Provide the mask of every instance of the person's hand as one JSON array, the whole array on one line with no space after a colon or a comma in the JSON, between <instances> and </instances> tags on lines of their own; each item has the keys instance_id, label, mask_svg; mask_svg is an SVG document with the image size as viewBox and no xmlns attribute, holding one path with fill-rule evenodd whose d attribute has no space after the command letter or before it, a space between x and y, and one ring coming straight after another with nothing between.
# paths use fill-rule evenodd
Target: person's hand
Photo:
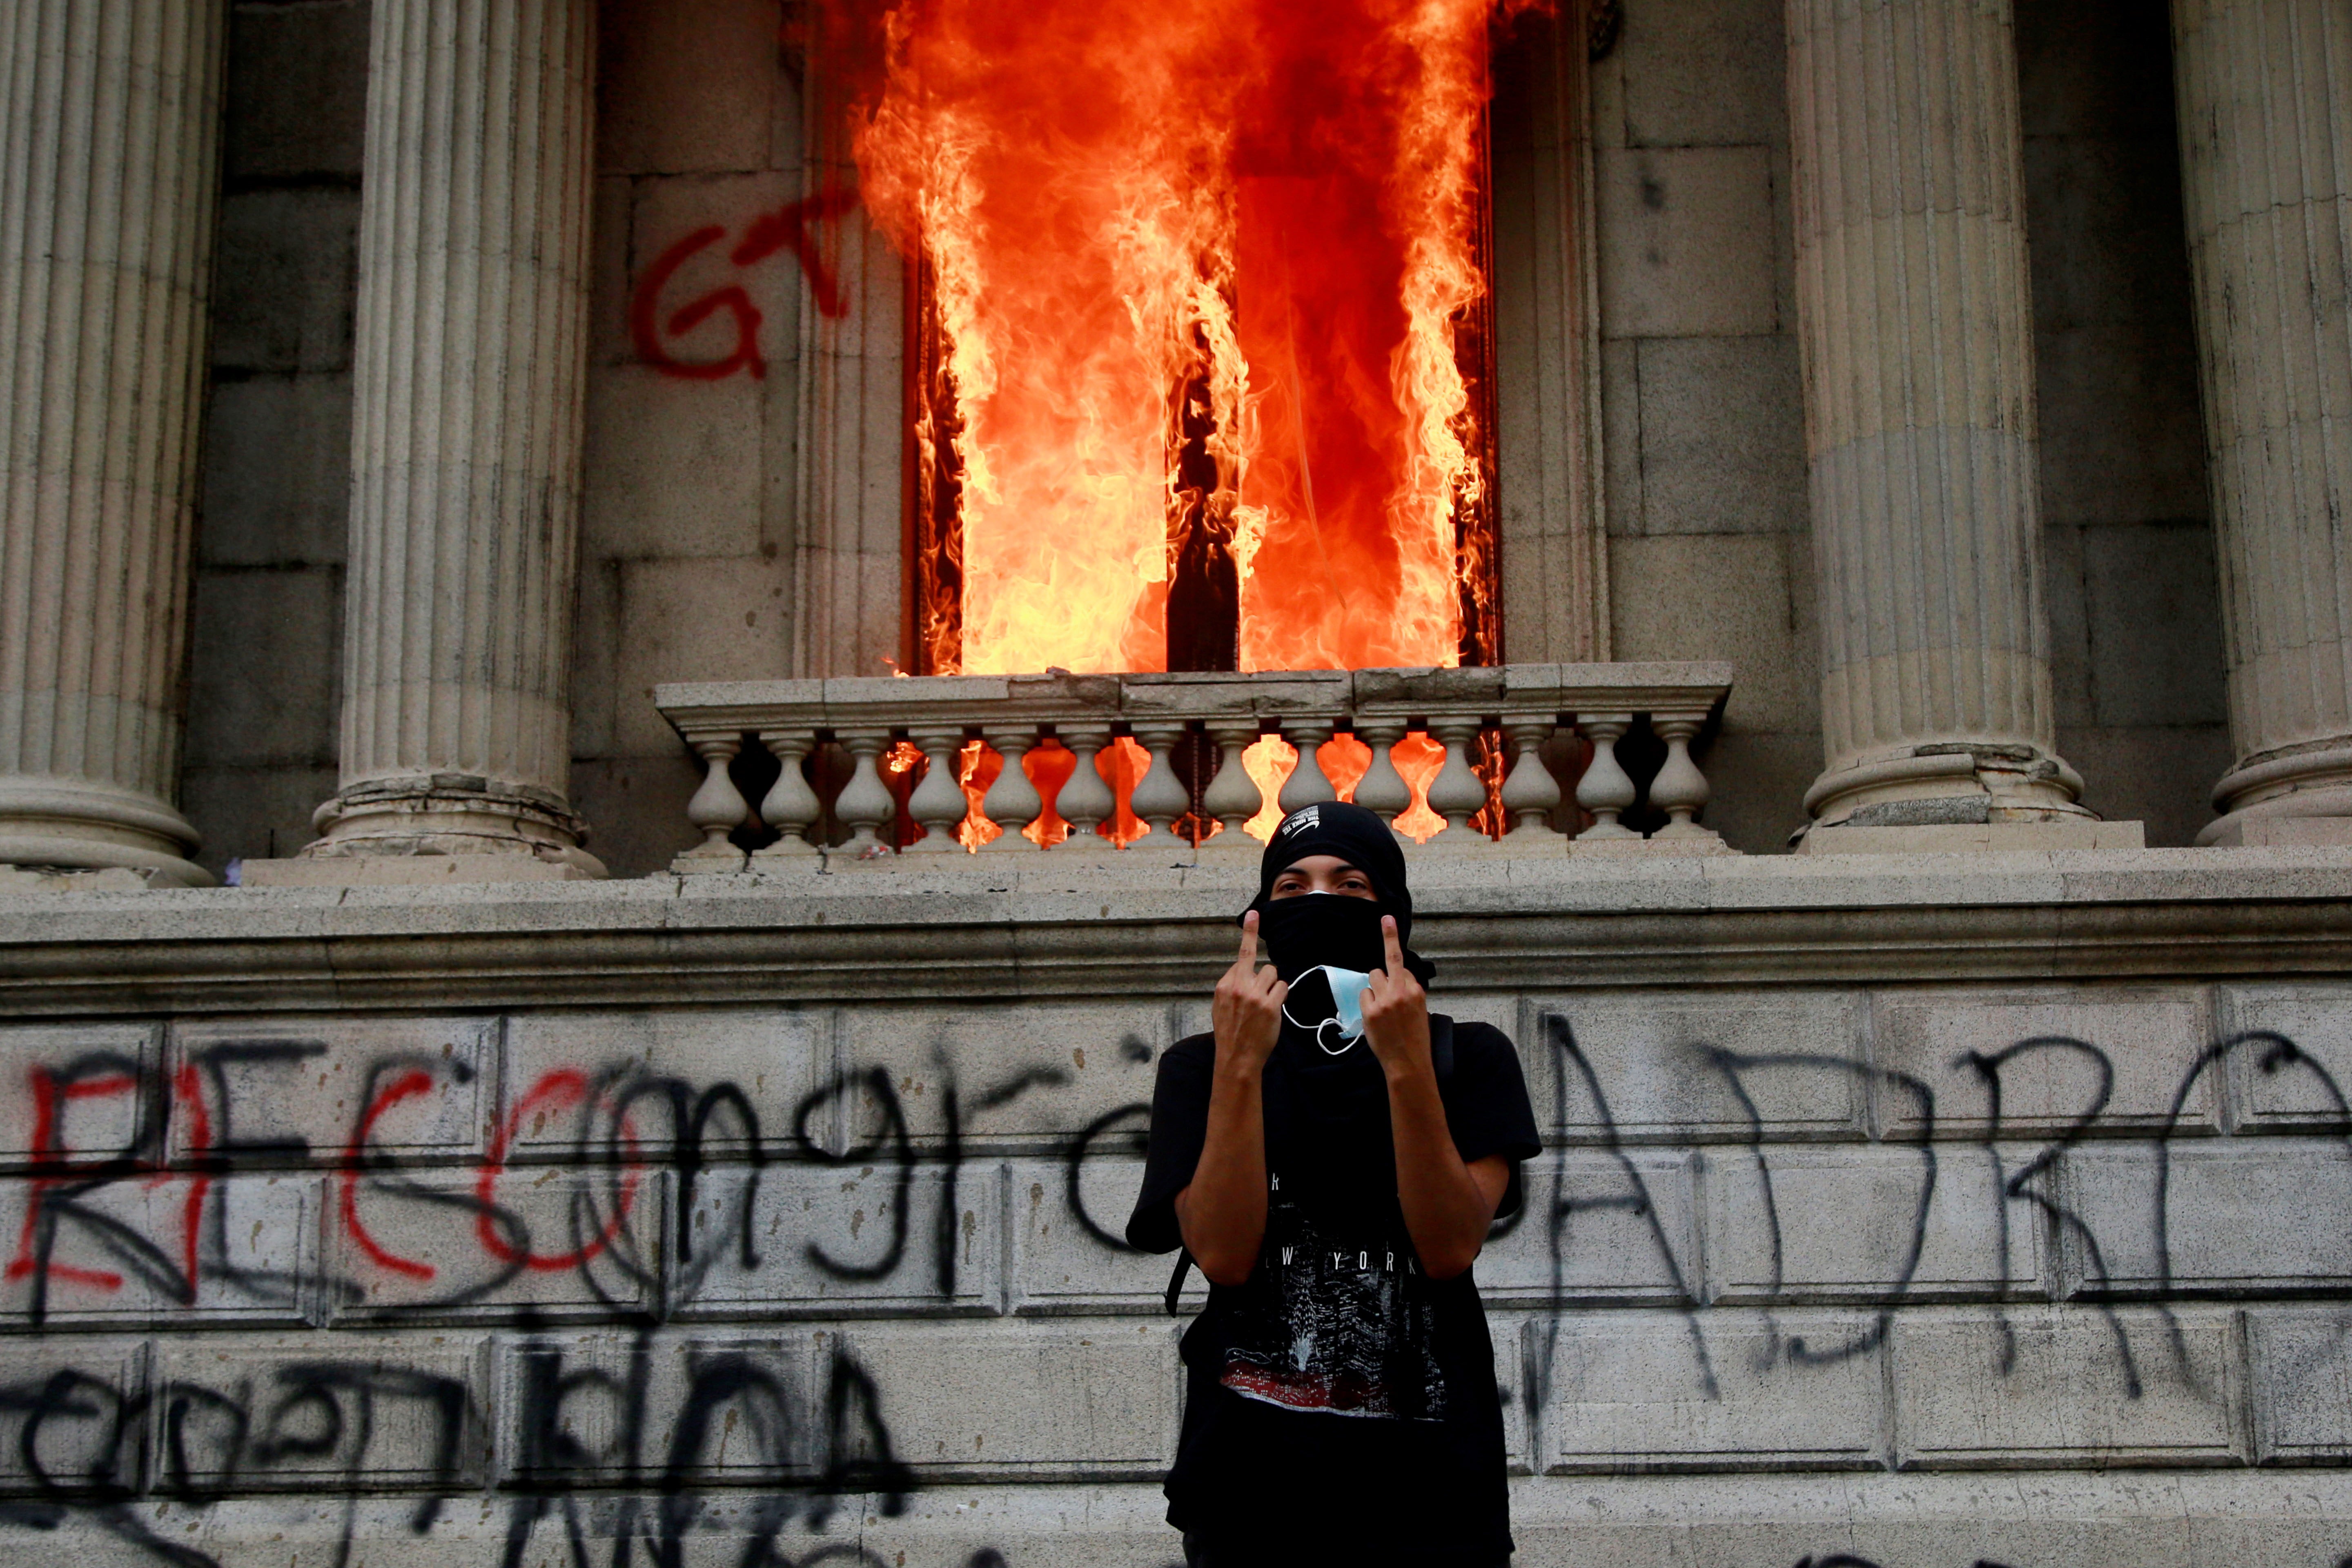
<instances>
[{"instance_id":1,"label":"person's hand","mask_svg":"<svg viewBox=\"0 0 2352 1568\"><path fill-rule=\"evenodd\" d=\"M1431 1040L1425 991L1404 963L1395 917L1384 915L1381 921L1385 952L1384 969L1371 973L1362 1006L1366 1037L1387 1075L1393 1079L1411 1073L1430 1071Z\"/></svg>"},{"instance_id":2,"label":"person's hand","mask_svg":"<svg viewBox=\"0 0 2352 1568\"><path fill-rule=\"evenodd\" d=\"M1282 1005L1288 989L1273 968L1259 969L1256 963L1258 914L1254 910L1244 916L1238 957L1215 986L1212 1017L1218 1071L1233 1067L1253 1074L1262 1068L1279 1037Z\"/></svg>"}]
</instances>

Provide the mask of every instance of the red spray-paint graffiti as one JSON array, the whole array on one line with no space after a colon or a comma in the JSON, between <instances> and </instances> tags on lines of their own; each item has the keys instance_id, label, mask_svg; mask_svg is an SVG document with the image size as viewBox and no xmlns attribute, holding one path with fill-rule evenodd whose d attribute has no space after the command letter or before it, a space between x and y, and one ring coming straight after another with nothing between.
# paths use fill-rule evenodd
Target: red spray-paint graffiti
<instances>
[{"instance_id":1,"label":"red spray-paint graffiti","mask_svg":"<svg viewBox=\"0 0 2352 1568\"><path fill-rule=\"evenodd\" d=\"M31 1182L17 1252L5 1268L5 1279L16 1281L39 1272L47 1279L111 1292L122 1288L122 1276L111 1270L89 1269L36 1256L44 1193L65 1178L58 1172L75 1169L60 1124L63 1109L71 1102L135 1093L136 1078L110 1065L88 1078L61 1077L37 1065L30 1072L30 1088L36 1113L32 1152L35 1173Z\"/></svg>"},{"instance_id":2,"label":"red spray-paint graffiti","mask_svg":"<svg viewBox=\"0 0 2352 1568\"><path fill-rule=\"evenodd\" d=\"M341 1222L356 1246L378 1267L421 1280L433 1280L438 1272L432 1265L396 1255L383 1247L362 1221L358 1208L358 1192L362 1171L362 1156L376 1123L384 1113L402 1101L430 1093L435 1086L433 1078L423 1070L412 1070L395 1079L374 1097L361 1117L340 1184L340 1212Z\"/></svg>"},{"instance_id":3,"label":"red spray-paint graffiti","mask_svg":"<svg viewBox=\"0 0 2352 1568\"><path fill-rule=\"evenodd\" d=\"M696 257L728 236L726 227L713 224L690 232L667 247L643 273L632 295L629 320L633 345L640 360L667 375L685 380L720 380L745 370L757 380L767 374L759 342L763 317L745 288L736 282L709 290L662 316L662 296L678 271ZM819 314L835 319L845 316L849 308L839 283L818 249L814 225L840 219L857 205L854 194L836 190L821 193L751 220L728 258L732 266L748 268L787 250L795 258ZM709 362L681 360L670 352L665 339L684 338L723 311L732 317L735 326L734 346L724 357Z\"/></svg>"},{"instance_id":4,"label":"red spray-paint graffiti","mask_svg":"<svg viewBox=\"0 0 2352 1568\"><path fill-rule=\"evenodd\" d=\"M633 1124L625 1115L619 1118L617 1131L625 1152L620 1196L613 1213L603 1222L600 1229L570 1252L552 1256L514 1247L499 1234L494 1200L499 1177L505 1168L509 1147L529 1114L537 1110L543 1120L549 1112L573 1110L588 1102L592 1095L585 1073L569 1068L548 1073L521 1098L494 1133L477 1180L477 1195L481 1206L477 1236L483 1249L499 1261L542 1273L570 1270L593 1259L613 1242L632 1208L643 1170Z\"/></svg>"}]
</instances>

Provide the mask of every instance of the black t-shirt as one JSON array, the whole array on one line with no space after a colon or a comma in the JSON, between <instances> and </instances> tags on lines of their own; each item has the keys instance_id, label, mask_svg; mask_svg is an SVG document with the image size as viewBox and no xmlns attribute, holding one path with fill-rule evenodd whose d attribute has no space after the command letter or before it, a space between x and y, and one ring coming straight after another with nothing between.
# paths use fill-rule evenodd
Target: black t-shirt
<instances>
[{"instance_id":1,"label":"black t-shirt","mask_svg":"<svg viewBox=\"0 0 2352 1568\"><path fill-rule=\"evenodd\" d=\"M1242 1286L1211 1287L1207 1307L1182 1338L1188 1393L1177 1460L1166 1481L1170 1522L1230 1552L1295 1554L1297 1561L1489 1563L1511 1552L1501 1410L1485 1313L1470 1271L1441 1282L1420 1272L1398 1203L1385 1079L1367 1043L1333 1058L1287 1023L1263 1078L1269 1211L1259 1264ZM1465 1163L1498 1153L1513 1163L1500 1215L1520 1204L1518 1164L1540 1149L1517 1056L1501 1030L1432 1015L1433 1053L1449 1130ZM1163 1253L1181 1246L1173 1199L1191 1182L1204 1142L1214 1051L1213 1037L1199 1034L1169 1048L1158 1072L1144 1183L1127 1232L1133 1246Z\"/></svg>"}]
</instances>

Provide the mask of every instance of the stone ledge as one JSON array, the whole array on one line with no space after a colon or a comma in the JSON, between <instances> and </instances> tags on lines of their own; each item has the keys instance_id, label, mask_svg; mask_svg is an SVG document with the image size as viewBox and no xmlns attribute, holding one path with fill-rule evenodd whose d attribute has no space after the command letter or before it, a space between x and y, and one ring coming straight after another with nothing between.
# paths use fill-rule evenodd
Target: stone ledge
<instances>
[{"instance_id":1,"label":"stone ledge","mask_svg":"<svg viewBox=\"0 0 2352 1568\"><path fill-rule=\"evenodd\" d=\"M1800 843L1798 852L1805 855L2099 851L2137 851L2146 848L2144 825L2137 821L2116 822L2079 818L2042 822L1924 823L1901 826L1855 826L1848 824L1814 827ZM2352 842L2348 840L2312 839L2305 843Z\"/></svg>"},{"instance_id":2,"label":"stone ledge","mask_svg":"<svg viewBox=\"0 0 2352 1568\"><path fill-rule=\"evenodd\" d=\"M2334 1561L2352 1530L2352 1471L2294 1471L1675 1477L1672 1479L1519 1478L1510 1487L1517 1568L1678 1563L1698 1568L1754 1568L1846 1555L1895 1568L1966 1568L1972 1561L2090 1568L2210 1568L2216 1563L2320 1566ZM478 1568L504 1558L510 1526L522 1520L531 1562L568 1561L567 1518L575 1519L591 1562L611 1561L619 1531L645 1531L649 1513L617 1510L614 1494L585 1493L579 1510L535 1509L526 1499L450 1499L419 1529L425 1498L405 1494L343 1500L233 1499L211 1504L45 1505L0 1526L0 1568L152 1564L137 1542L142 1533L217 1568L333 1568L345 1539L382 1544L407 1568ZM794 1521L776 1535L769 1559L877 1562L900 1568L970 1568L991 1552L1019 1568L1164 1568L1180 1554L1156 1484L1101 1485L950 1484L915 1491L894 1514L878 1496L845 1496L822 1531ZM690 1532L679 1542L688 1568L726 1568L765 1534L771 1492L717 1488L691 1494Z\"/></svg>"},{"instance_id":3,"label":"stone ledge","mask_svg":"<svg viewBox=\"0 0 2352 1568\"><path fill-rule=\"evenodd\" d=\"M240 866L240 886L249 888L332 888L396 886L438 886L583 881L601 879L575 862L559 858L541 859L527 855L480 854L477 855L422 854L297 858L245 860Z\"/></svg>"},{"instance_id":4,"label":"stone ledge","mask_svg":"<svg viewBox=\"0 0 2352 1568\"><path fill-rule=\"evenodd\" d=\"M883 976L898 997L1193 996L1230 956L1233 916L1255 888L1255 869L1240 859L1160 862L1140 853L1118 864L1003 856L845 876L820 870L634 881L353 889L243 889L0 896L0 988L21 1016L144 1009L163 994L180 1010L820 999L868 994ZM1421 854L1412 860L1423 951L1444 965L1448 987L1787 984L2341 973L2352 969L2352 848L1570 859Z\"/></svg>"}]
</instances>

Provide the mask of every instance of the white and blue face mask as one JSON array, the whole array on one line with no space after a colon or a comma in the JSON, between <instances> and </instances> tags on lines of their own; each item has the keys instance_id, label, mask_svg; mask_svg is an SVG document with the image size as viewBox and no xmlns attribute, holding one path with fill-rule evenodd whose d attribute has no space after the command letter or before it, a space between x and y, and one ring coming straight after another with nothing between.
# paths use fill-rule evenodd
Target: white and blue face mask
<instances>
[{"instance_id":1,"label":"white and blue face mask","mask_svg":"<svg viewBox=\"0 0 2352 1568\"><path fill-rule=\"evenodd\" d=\"M1311 1026L1290 1014L1286 1001L1283 1016L1297 1027L1312 1030L1318 1047L1330 1056L1345 1055L1363 1035L1362 1002L1370 977L1364 973L1327 964L1306 971L1299 978L1318 973L1325 975L1332 995L1336 1014ZM1326 1042L1325 1030L1332 1030L1340 1043L1335 1047Z\"/></svg>"}]
</instances>

